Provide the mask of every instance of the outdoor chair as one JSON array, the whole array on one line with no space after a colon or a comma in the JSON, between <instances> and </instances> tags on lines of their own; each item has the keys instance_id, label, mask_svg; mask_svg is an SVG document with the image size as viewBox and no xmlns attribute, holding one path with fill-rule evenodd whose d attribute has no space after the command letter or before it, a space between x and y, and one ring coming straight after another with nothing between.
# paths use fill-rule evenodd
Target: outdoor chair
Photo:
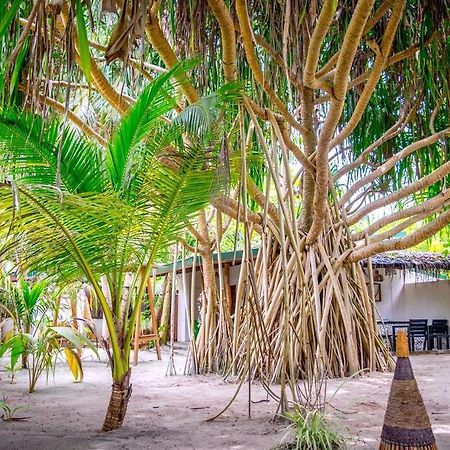
<instances>
[{"instance_id":1,"label":"outdoor chair","mask_svg":"<svg viewBox=\"0 0 450 450\"><path fill-rule=\"evenodd\" d=\"M422 346L422 350L425 350L428 342L428 319L410 319L408 329L409 340L410 350L415 352L416 340L417 339L422 342L423 342Z\"/></svg>"},{"instance_id":2,"label":"outdoor chair","mask_svg":"<svg viewBox=\"0 0 450 450\"><path fill-rule=\"evenodd\" d=\"M430 333L433 334L448 334L449 332L448 324L448 320L446 319L433 319L430 328Z\"/></svg>"},{"instance_id":3,"label":"outdoor chair","mask_svg":"<svg viewBox=\"0 0 450 450\"><path fill-rule=\"evenodd\" d=\"M429 333L428 346L429 350L435 349L434 348L435 339L437 342L437 349L442 351L442 341L445 340L446 344L446 348L448 351L450 342L450 337L448 323L448 319L434 319L429 327Z\"/></svg>"}]
</instances>

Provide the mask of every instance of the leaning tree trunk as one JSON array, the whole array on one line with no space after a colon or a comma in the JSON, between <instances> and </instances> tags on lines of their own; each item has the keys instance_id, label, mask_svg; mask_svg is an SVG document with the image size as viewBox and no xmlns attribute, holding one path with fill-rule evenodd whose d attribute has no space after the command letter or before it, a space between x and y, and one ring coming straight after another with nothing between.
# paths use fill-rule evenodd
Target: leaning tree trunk
<instances>
[{"instance_id":1,"label":"leaning tree trunk","mask_svg":"<svg viewBox=\"0 0 450 450\"><path fill-rule=\"evenodd\" d=\"M130 383L131 367L126 374L118 382L114 381L112 385L112 390L110 399L103 426L101 431L106 432L111 431L121 427L125 417L130 396L132 392L132 386Z\"/></svg>"}]
</instances>

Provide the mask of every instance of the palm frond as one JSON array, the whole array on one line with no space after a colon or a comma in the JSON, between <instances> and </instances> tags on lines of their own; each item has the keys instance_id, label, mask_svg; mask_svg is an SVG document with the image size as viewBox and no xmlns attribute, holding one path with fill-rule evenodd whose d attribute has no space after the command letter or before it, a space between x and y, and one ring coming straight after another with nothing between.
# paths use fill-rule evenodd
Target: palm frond
<instances>
[{"instance_id":1,"label":"palm frond","mask_svg":"<svg viewBox=\"0 0 450 450\"><path fill-rule=\"evenodd\" d=\"M150 236L146 250L146 257L153 261L157 258L158 252L175 242L180 232L199 210L205 207L220 187L220 177L219 173L211 162L210 158L206 159L203 146L178 148L176 153L169 155L171 162L155 161L147 174L142 187L142 200L149 199L146 208L143 204L140 210L146 212L147 218L144 232Z\"/></svg>"},{"instance_id":2,"label":"palm frond","mask_svg":"<svg viewBox=\"0 0 450 450\"><path fill-rule=\"evenodd\" d=\"M82 192L100 192L105 189L106 184L101 153L99 149L75 131L67 127L61 128L59 121L49 120L44 122L42 118L36 115L21 113L14 109L10 109L0 112L0 163L4 177L9 176L15 180L30 184L52 185L56 183L58 169L63 187L71 193Z\"/></svg>"},{"instance_id":3,"label":"palm frond","mask_svg":"<svg viewBox=\"0 0 450 450\"><path fill-rule=\"evenodd\" d=\"M133 160L139 157L139 153L153 128L161 126L161 117L175 108L176 102L174 98L177 84L170 80L176 78L180 78L195 62L189 61L178 64L171 70L161 75L145 88L134 106L122 120L108 148L106 161L112 184L115 190L127 190L131 183L133 175Z\"/></svg>"},{"instance_id":4,"label":"palm frond","mask_svg":"<svg viewBox=\"0 0 450 450\"><path fill-rule=\"evenodd\" d=\"M226 84L210 94L200 99L195 103L186 108L174 119L173 124L179 127L192 138L209 140L214 127L218 124L219 116L225 109L229 111L237 104L241 97L242 92L240 83L235 82Z\"/></svg>"},{"instance_id":5,"label":"palm frond","mask_svg":"<svg viewBox=\"0 0 450 450\"><path fill-rule=\"evenodd\" d=\"M117 268L117 258L113 258L114 252L112 237L120 236L132 228L133 218L132 208L124 204L114 195L104 193L98 194L93 193L80 195L66 194L61 198L54 189L48 187L26 186L16 187L15 194L10 186L3 184L0 191L1 231L10 230L5 239L1 254L5 257L20 264L22 271L31 269L54 276L67 282L87 275L86 270L94 270L98 274L107 273ZM18 199L13 201L14 195Z\"/></svg>"}]
</instances>

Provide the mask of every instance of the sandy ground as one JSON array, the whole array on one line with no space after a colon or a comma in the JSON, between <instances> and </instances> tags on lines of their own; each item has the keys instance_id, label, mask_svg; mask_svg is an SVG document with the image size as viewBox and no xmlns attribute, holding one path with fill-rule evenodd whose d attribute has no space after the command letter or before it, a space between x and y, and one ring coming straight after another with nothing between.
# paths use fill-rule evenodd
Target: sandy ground
<instances>
[{"instance_id":1,"label":"sandy ground","mask_svg":"<svg viewBox=\"0 0 450 450\"><path fill-rule=\"evenodd\" d=\"M24 407L15 415L30 417L25 422L0 422L0 449L14 450L93 449L271 449L281 441L286 434L286 425L271 421L276 407L275 401L257 402L266 399L265 391L257 384L252 385L252 409L251 420L247 416L248 387L244 386L230 409L219 419L213 422L205 421L223 408L235 393L236 385L222 380L219 376L165 376L167 365L167 352L159 363L152 352L140 352L140 365L132 370L133 392L124 426L119 430L105 434L99 432L104 417L110 389L110 374L106 364L86 358L84 365L85 377L82 384L74 384L68 371L61 363L57 366L55 377L45 383L45 376L41 379L36 393L27 395L27 375L25 371L17 373L15 384L9 384L3 361L0 362L0 395L5 394L11 405ZM352 449L377 449L392 374L377 374L348 380L333 380L327 385L330 395L339 387L331 403L328 414L336 429L350 438L348 447ZM426 404L440 450L450 449L450 354L426 354L411 357L417 380ZM184 352L180 349L175 357L178 373L182 373L185 360Z\"/></svg>"}]
</instances>

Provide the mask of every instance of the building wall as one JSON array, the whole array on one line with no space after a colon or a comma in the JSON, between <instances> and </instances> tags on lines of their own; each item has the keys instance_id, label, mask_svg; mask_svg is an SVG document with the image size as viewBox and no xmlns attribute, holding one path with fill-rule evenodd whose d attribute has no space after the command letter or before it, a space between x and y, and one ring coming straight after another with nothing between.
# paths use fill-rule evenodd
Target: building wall
<instances>
[{"instance_id":1,"label":"building wall","mask_svg":"<svg viewBox=\"0 0 450 450\"><path fill-rule=\"evenodd\" d=\"M188 315L186 309L186 305L188 305L191 293L191 288L192 272L186 273L185 287L181 275L177 275L178 304L177 307L178 318L177 325L177 341L182 342L186 342L190 340L189 332ZM201 274L199 270L197 270L195 280L195 289L196 309L195 307L196 314L195 318L198 319L200 312L201 304L200 297L202 290ZM239 275L241 264L237 264L230 267L230 286L237 285L239 279ZM217 286L219 286L219 278L217 274L216 278Z\"/></svg>"},{"instance_id":2,"label":"building wall","mask_svg":"<svg viewBox=\"0 0 450 450\"><path fill-rule=\"evenodd\" d=\"M432 319L446 319L450 322L450 280L441 280L425 275L413 272L396 270L392 275L386 274L385 270L381 268L380 272L384 277L381 286L381 302L376 302L376 306L380 319L404 321L411 319L429 319L430 324ZM178 278L178 316L177 333L178 341L184 342L189 340L189 329L186 314L186 299L189 299L191 288L191 272L186 277L187 296L184 291L180 274ZM201 304L199 298L201 291L201 274L197 271L195 282L195 298L197 299L196 318L199 317ZM237 285L239 278L240 264L230 267L230 285ZM217 286L219 282L217 277Z\"/></svg>"},{"instance_id":3,"label":"building wall","mask_svg":"<svg viewBox=\"0 0 450 450\"><path fill-rule=\"evenodd\" d=\"M392 275L386 275L384 270L380 272L384 275L384 279L381 285L381 302L376 302L376 306L382 319L391 320L429 319L430 323L432 319L446 319L450 321L450 280L441 280L418 273L410 272L403 272L398 270Z\"/></svg>"},{"instance_id":4,"label":"building wall","mask_svg":"<svg viewBox=\"0 0 450 450\"><path fill-rule=\"evenodd\" d=\"M178 317L177 326L177 341L182 342L188 342L190 337L189 336L189 328L187 310L186 310L188 303L187 299L189 299L190 295L191 280L190 276L191 274L186 275L185 283L183 283L183 279L181 274L176 277L178 292L177 313ZM201 275L197 271L197 276Z\"/></svg>"}]
</instances>

